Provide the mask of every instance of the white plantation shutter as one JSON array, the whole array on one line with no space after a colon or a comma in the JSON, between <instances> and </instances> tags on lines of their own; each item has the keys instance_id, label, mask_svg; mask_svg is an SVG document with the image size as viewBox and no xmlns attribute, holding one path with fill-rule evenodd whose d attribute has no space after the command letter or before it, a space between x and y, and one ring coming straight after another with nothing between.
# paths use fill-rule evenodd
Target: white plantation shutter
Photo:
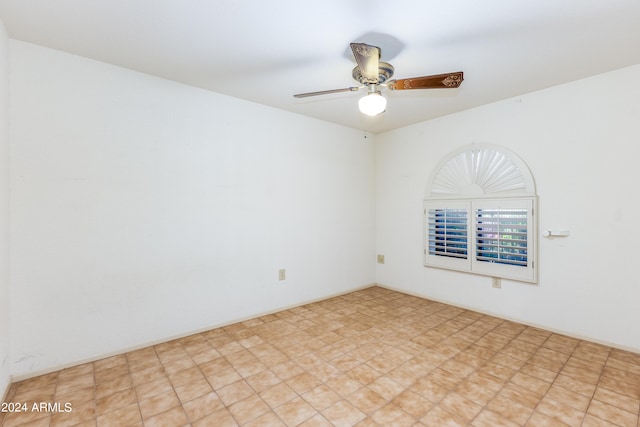
<instances>
[{"instance_id":1,"label":"white plantation shutter","mask_svg":"<svg viewBox=\"0 0 640 427\"><path fill-rule=\"evenodd\" d=\"M431 267L447 268L486 275L530 282L537 282L536 257L536 223L534 215L536 207L535 184L525 163L507 150L485 144L474 144L453 153L443 160L431 179L424 206L424 265Z\"/></svg>"},{"instance_id":2,"label":"white plantation shutter","mask_svg":"<svg viewBox=\"0 0 640 427\"><path fill-rule=\"evenodd\" d=\"M428 210L429 232L429 255L435 255L467 259L468 249L468 240L467 236L468 230L467 224L468 220L468 213L467 209L438 208L433 208Z\"/></svg>"},{"instance_id":3,"label":"white plantation shutter","mask_svg":"<svg viewBox=\"0 0 640 427\"><path fill-rule=\"evenodd\" d=\"M424 212L425 224L425 265L447 268L461 269L467 271L471 269L470 247L471 241L469 240L470 220L471 219L469 205L466 201L451 201L444 204L437 202L425 202Z\"/></svg>"},{"instance_id":4,"label":"white plantation shutter","mask_svg":"<svg viewBox=\"0 0 640 427\"><path fill-rule=\"evenodd\" d=\"M512 209L491 208L475 210L475 228L476 260L480 261L519 266L527 266L527 219L528 213L526 209Z\"/></svg>"},{"instance_id":5,"label":"white plantation shutter","mask_svg":"<svg viewBox=\"0 0 640 427\"><path fill-rule=\"evenodd\" d=\"M523 199L489 199L472 201L473 217L474 249L473 253L472 270L481 274L532 282L536 281L534 236L535 224L534 218L535 208L535 198L525 198Z\"/></svg>"}]
</instances>

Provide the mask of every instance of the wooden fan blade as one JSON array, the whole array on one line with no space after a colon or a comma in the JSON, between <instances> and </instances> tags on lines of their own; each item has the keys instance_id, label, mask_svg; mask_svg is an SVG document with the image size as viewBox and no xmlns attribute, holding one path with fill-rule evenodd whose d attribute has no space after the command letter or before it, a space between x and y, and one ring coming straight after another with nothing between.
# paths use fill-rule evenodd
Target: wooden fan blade
<instances>
[{"instance_id":1,"label":"wooden fan blade","mask_svg":"<svg viewBox=\"0 0 640 427\"><path fill-rule=\"evenodd\" d=\"M357 91L361 88L359 87L350 87L346 88L338 89L320 91L298 94L296 94L292 95L296 98L302 98L314 96L321 95L336 93L353 91Z\"/></svg>"},{"instance_id":2,"label":"wooden fan blade","mask_svg":"<svg viewBox=\"0 0 640 427\"><path fill-rule=\"evenodd\" d=\"M365 78L367 83L377 84L378 82L380 52L380 48L362 43L351 43L350 45L359 68L362 76Z\"/></svg>"},{"instance_id":3,"label":"wooden fan blade","mask_svg":"<svg viewBox=\"0 0 640 427\"><path fill-rule=\"evenodd\" d=\"M392 80L387 83L388 89L393 90L424 89L445 88L455 88L459 87L463 80L463 72L450 73L412 78Z\"/></svg>"}]
</instances>

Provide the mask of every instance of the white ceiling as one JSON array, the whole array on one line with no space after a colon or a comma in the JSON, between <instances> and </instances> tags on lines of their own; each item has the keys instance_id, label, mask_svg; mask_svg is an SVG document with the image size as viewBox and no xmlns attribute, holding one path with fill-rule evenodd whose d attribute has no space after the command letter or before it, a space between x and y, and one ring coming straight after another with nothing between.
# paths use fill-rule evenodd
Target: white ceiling
<instances>
[{"instance_id":1,"label":"white ceiling","mask_svg":"<svg viewBox=\"0 0 640 427\"><path fill-rule=\"evenodd\" d=\"M0 0L0 17L12 38L64 51L266 105L376 133L611 70L640 63L640 0L393 0L65 0ZM294 100L292 94L359 85L350 76L355 63L349 49L349 42L364 42L382 47L382 59L395 65L396 79L463 70L466 79L459 89L420 90L385 93L389 100L386 112L375 118L365 118L357 111L357 101L365 92L335 94Z\"/></svg>"}]
</instances>

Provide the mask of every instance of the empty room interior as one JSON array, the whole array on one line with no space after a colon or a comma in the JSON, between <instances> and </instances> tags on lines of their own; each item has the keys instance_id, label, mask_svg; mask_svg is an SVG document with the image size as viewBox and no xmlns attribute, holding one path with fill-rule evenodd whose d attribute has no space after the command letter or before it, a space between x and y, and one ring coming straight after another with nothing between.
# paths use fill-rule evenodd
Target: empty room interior
<instances>
[{"instance_id":1,"label":"empty room interior","mask_svg":"<svg viewBox=\"0 0 640 427\"><path fill-rule=\"evenodd\" d=\"M640 4L637 0L533 2L338 1L162 1L0 0L0 426L640 426L640 285L633 255L640 236L636 214L640 213ZM366 111L366 101L385 101L378 111Z\"/></svg>"}]
</instances>

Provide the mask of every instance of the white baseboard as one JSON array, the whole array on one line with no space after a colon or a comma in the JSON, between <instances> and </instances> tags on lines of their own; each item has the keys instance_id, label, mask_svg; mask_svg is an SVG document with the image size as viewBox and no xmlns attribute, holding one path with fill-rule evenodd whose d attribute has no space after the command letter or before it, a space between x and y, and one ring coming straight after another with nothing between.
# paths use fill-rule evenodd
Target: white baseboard
<instances>
[{"instance_id":1,"label":"white baseboard","mask_svg":"<svg viewBox=\"0 0 640 427\"><path fill-rule=\"evenodd\" d=\"M71 362L58 365L44 369L23 374L12 376L9 384L5 393L5 398L12 383L17 382L69 368L137 350L151 346L197 334L218 328L227 326L271 314L340 296L375 286L377 285L373 283L319 298L302 302L289 306L282 307L277 309L231 320L231 321L205 327L176 335L164 337L160 339L139 344L134 346L116 350L112 352L103 353Z\"/></svg>"},{"instance_id":2,"label":"white baseboard","mask_svg":"<svg viewBox=\"0 0 640 427\"><path fill-rule=\"evenodd\" d=\"M598 344L638 354L640 354L640 348L629 347L601 340L588 336L584 336L570 332L550 327L546 325L541 325L502 315L478 309L478 308L461 305L454 302L438 299L386 285L378 283L376 283L376 286L390 290L428 300L483 314L532 327L545 330L573 338Z\"/></svg>"},{"instance_id":3,"label":"white baseboard","mask_svg":"<svg viewBox=\"0 0 640 427\"><path fill-rule=\"evenodd\" d=\"M21 381L87 363L122 354L174 340L253 319L259 317L275 313L344 295L361 290L376 286L397 292L441 303L491 316L560 334L574 338L587 341L630 352L640 354L640 349L623 346L618 344L596 339L549 327L549 326L532 323L467 306L457 304L453 302L430 297L379 283L373 283L345 291L273 310L235 319L224 323L209 326L176 335L164 337L164 338L147 342L134 346L96 355L45 369L24 374L12 376L3 395L3 402L6 397L12 383Z\"/></svg>"}]
</instances>

